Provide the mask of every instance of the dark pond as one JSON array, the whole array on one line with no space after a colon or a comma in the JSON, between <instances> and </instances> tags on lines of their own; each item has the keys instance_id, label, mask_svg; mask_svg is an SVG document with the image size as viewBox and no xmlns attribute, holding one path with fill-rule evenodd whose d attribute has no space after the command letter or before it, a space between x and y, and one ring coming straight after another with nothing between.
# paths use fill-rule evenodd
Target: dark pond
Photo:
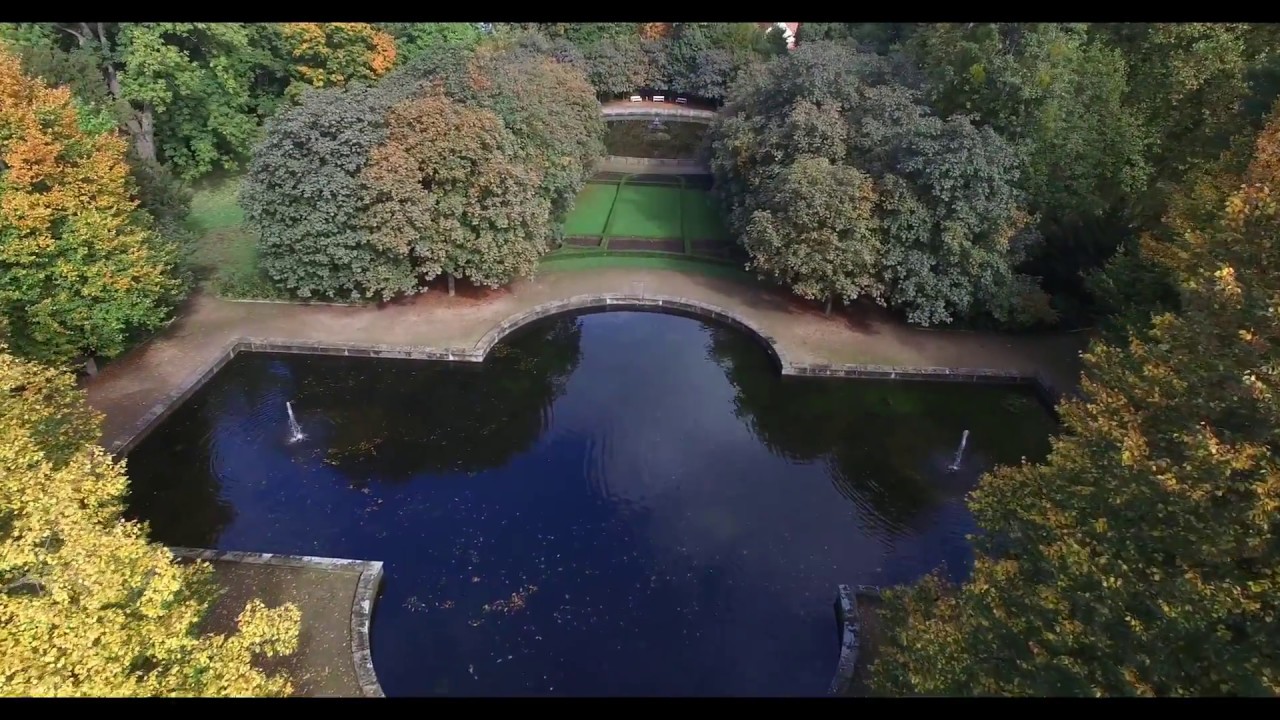
<instances>
[{"instance_id":1,"label":"dark pond","mask_svg":"<svg viewBox=\"0 0 1280 720\"><path fill-rule=\"evenodd\" d=\"M607 122L605 145L609 155L648 158L694 159L698 157L708 126L702 123L664 120L656 122L649 120L619 120Z\"/></svg>"},{"instance_id":2,"label":"dark pond","mask_svg":"<svg viewBox=\"0 0 1280 720\"><path fill-rule=\"evenodd\" d=\"M837 641L833 604L837 584L904 583L943 563L958 580L972 563L965 535L975 529L962 498L988 466L1044 456L1053 422L1028 392L998 386L779 378L762 347L736 331L681 317L623 312L549 319L530 326L496 348L483 366L457 367L418 361L259 354L241 354L131 453L132 511L151 522L155 539L174 545L382 560L387 574L372 626L373 657L382 686L390 695L822 695L836 666ZM306 438L291 444L285 402L290 400ZM959 471L948 472L965 429L971 431Z\"/></svg>"}]
</instances>

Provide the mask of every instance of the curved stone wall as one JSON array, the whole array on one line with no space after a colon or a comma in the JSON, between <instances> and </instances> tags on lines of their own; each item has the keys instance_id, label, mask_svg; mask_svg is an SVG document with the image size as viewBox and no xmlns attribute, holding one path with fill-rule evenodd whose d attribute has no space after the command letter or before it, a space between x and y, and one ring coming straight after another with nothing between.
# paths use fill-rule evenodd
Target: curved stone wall
<instances>
[{"instance_id":1,"label":"curved stone wall","mask_svg":"<svg viewBox=\"0 0 1280 720\"><path fill-rule=\"evenodd\" d=\"M668 313L721 322L746 332L762 344L780 371L790 365L773 339L749 321L733 312L710 304L686 298L617 294L576 296L536 306L503 321L489 331L476 343L473 352L482 359L503 338L526 324L549 316L586 310L606 310L611 309Z\"/></svg>"},{"instance_id":2,"label":"curved stone wall","mask_svg":"<svg viewBox=\"0 0 1280 720\"><path fill-rule=\"evenodd\" d=\"M117 456L124 456L153 428L241 351L274 352L447 361L467 363L481 363L491 348L509 333L534 320L566 312L613 309L664 312L714 320L742 329L762 343L782 375L1031 385L1047 409L1053 413L1061 394L1044 376L1013 371L978 368L912 367L859 364L801 363L791 361L776 340L738 313L696 299L668 296L618 293L573 296L535 306L502 321L485 333L474 346L438 348L423 346L353 343L242 337L229 342L214 359L188 376L138 420L127 436L111 445L109 449Z\"/></svg>"}]
</instances>

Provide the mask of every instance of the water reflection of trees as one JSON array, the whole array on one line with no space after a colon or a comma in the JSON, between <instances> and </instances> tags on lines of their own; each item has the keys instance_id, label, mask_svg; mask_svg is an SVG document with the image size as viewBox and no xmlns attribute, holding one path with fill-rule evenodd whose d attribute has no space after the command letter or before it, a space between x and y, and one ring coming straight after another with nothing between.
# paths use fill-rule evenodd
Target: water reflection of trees
<instances>
[{"instance_id":1,"label":"water reflection of trees","mask_svg":"<svg viewBox=\"0 0 1280 720\"><path fill-rule=\"evenodd\" d=\"M1033 460L1044 456L1053 422L1030 394L988 386L911 382L781 378L765 352L753 338L733 329L713 328L710 355L723 369L736 392L735 412L774 453L798 461L826 461L837 489L894 526L913 526L932 506L970 490L978 470L999 463L1016 463L1024 455ZM968 471L951 475L945 470L965 429L971 431Z\"/></svg>"},{"instance_id":2,"label":"water reflection of trees","mask_svg":"<svg viewBox=\"0 0 1280 720\"><path fill-rule=\"evenodd\" d=\"M477 472L504 465L515 455L530 448L546 428L552 403L559 397L580 360L580 322L575 318L559 318L540 323L496 346L480 367L406 361L386 361L345 365L340 371L321 363L301 364L293 370L293 383L300 389L294 407L304 408L307 418L325 418L326 462L356 479L403 481L422 473Z\"/></svg>"},{"instance_id":3,"label":"water reflection of trees","mask_svg":"<svg viewBox=\"0 0 1280 720\"><path fill-rule=\"evenodd\" d=\"M222 531L236 519L235 507L223 498L221 480L215 470L216 462L212 456L220 421L244 415L250 407L246 393L242 392L238 380L256 375L229 368L208 383L138 445L128 456L129 489L126 517L148 521L150 538L173 546L213 547Z\"/></svg>"}]
</instances>

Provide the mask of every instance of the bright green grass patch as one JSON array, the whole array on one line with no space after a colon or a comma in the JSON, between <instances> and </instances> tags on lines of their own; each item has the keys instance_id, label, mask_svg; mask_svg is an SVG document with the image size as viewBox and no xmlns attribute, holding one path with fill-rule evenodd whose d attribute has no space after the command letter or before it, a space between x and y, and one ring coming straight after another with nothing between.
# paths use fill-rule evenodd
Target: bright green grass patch
<instances>
[{"instance_id":1,"label":"bright green grass patch","mask_svg":"<svg viewBox=\"0 0 1280 720\"><path fill-rule=\"evenodd\" d=\"M607 236L615 237L666 238L681 238L681 188L663 186L624 185L619 188L606 231Z\"/></svg>"},{"instance_id":2,"label":"bright green grass patch","mask_svg":"<svg viewBox=\"0 0 1280 720\"><path fill-rule=\"evenodd\" d=\"M721 213L713 197L706 191L686 188L683 192L683 227L684 237L689 240L723 240L728 238L728 232Z\"/></svg>"},{"instance_id":3,"label":"bright green grass patch","mask_svg":"<svg viewBox=\"0 0 1280 720\"><path fill-rule=\"evenodd\" d=\"M241 182L237 176L197 189L192 199L191 211L187 221L188 228L198 233L203 233L241 225L244 220L244 214L238 203L238 194Z\"/></svg>"},{"instance_id":4,"label":"bright green grass patch","mask_svg":"<svg viewBox=\"0 0 1280 720\"><path fill-rule=\"evenodd\" d=\"M600 236L604 234L605 228L618 191L618 185L611 183L588 183L578 195L574 205L570 211L564 225L564 234L569 237L580 236Z\"/></svg>"},{"instance_id":5,"label":"bright green grass patch","mask_svg":"<svg viewBox=\"0 0 1280 720\"><path fill-rule=\"evenodd\" d=\"M190 258L193 268L202 280L208 280L217 294L227 297L269 299L281 295L259 270L257 246L255 239L244 227L244 213L237 203L241 178L231 177L205 184L196 190L186 224L195 236Z\"/></svg>"}]
</instances>

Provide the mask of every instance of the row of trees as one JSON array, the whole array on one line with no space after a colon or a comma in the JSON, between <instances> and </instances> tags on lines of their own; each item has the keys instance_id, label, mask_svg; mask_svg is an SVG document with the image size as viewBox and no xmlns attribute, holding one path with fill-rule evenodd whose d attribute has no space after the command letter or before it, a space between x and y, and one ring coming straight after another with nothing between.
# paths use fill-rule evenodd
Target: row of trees
<instances>
[{"instance_id":1,"label":"row of trees","mask_svg":"<svg viewBox=\"0 0 1280 720\"><path fill-rule=\"evenodd\" d=\"M787 283L805 297L874 297L922 323L993 318L1005 324L1062 319L1077 323L1137 309L1139 320L1175 297L1168 279L1139 258L1139 236L1162 227L1173 189L1190 175L1213 175L1227 156L1236 171L1277 89L1273 26L1237 24L805 24L801 26L799 49L736 85L725 113L713 130L714 166L733 228L752 252L754 267ZM905 201L902 180L912 189Z\"/></svg>"},{"instance_id":2,"label":"row of trees","mask_svg":"<svg viewBox=\"0 0 1280 720\"><path fill-rule=\"evenodd\" d=\"M723 101L736 78L746 70L786 52L785 38L776 30L763 30L755 23L528 23L498 27L499 31L522 35L526 42L552 54L559 60L580 66L601 99L619 97L647 88L694 96L714 102Z\"/></svg>"},{"instance_id":3,"label":"row of trees","mask_svg":"<svg viewBox=\"0 0 1280 720\"><path fill-rule=\"evenodd\" d=\"M299 104L272 119L251 163L242 194L248 224L259 235L263 269L274 281L299 296L383 298L420 291L437 276L462 277L481 285L496 286L531 273L603 152L603 125L592 90L579 69L515 42L495 42L473 49L439 48L426 52L373 87L315 90L303 95Z\"/></svg>"},{"instance_id":4,"label":"row of trees","mask_svg":"<svg viewBox=\"0 0 1280 720\"><path fill-rule=\"evenodd\" d=\"M0 314L7 322L10 350L25 357L64 365L84 355L114 356L144 332L162 323L190 285L185 255L191 194L186 182L217 170L235 169L260 136L262 119L299 99L304 88L367 84L432 48L472 46L482 38L478 26L452 23L373 25L356 23L216 24L193 23L30 23L0 25L0 128L0 207Z\"/></svg>"},{"instance_id":5,"label":"row of trees","mask_svg":"<svg viewBox=\"0 0 1280 720\"><path fill-rule=\"evenodd\" d=\"M189 181L216 169L235 170L256 141L261 122L307 86L324 87L376 79L433 42L474 44L481 36L476 26L447 24L399 24L383 27L360 23L26 23L0 26L0 36L22 60L26 71L56 86L65 85L104 122L124 129L140 159L162 163Z\"/></svg>"}]
</instances>

